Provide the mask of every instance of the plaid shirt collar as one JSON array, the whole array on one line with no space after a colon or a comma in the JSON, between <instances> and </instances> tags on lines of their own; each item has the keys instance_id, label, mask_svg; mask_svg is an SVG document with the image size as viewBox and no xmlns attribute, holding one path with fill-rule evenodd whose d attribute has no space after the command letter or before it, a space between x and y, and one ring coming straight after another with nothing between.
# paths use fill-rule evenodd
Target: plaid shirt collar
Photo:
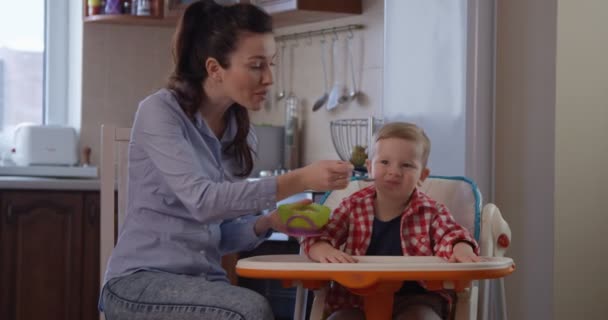
<instances>
[{"instance_id":1,"label":"plaid shirt collar","mask_svg":"<svg viewBox=\"0 0 608 320\"><path fill-rule=\"evenodd\" d=\"M432 208L435 206L431 203L431 199L417 188L415 188L412 193L409 200L402 213L402 216L408 216L416 212L420 212L420 209L425 208ZM353 201L359 203L363 202L366 206L371 208L375 208L374 203L375 198L377 193L375 185L371 185L353 194Z\"/></svg>"}]
</instances>

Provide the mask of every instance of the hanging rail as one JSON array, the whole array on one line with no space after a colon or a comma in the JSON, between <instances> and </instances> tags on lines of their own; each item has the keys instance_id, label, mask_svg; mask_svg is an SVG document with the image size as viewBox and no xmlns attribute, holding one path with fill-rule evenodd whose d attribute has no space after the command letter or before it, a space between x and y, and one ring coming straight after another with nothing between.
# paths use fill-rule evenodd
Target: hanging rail
<instances>
[{"instance_id":1,"label":"hanging rail","mask_svg":"<svg viewBox=\"0 0 608 320\"><path fill-rule=\"evenodd\" d=\"M300 32L282 35L276 37L275 40L278 41L282 41L295 40L301 38L312 38L313 36L324 35L329 35L340 32L357 30L359 29L363 29L365 25L357 24L351 24L349 25L341 26L308 31L304 32Z\"/></svg>"}]
</instances>

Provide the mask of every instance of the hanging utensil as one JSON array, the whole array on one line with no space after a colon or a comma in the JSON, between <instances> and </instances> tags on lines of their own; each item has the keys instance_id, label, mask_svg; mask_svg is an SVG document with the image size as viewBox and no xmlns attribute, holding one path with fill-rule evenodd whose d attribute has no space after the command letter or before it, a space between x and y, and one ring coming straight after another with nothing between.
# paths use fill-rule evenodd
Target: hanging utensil
<instances>
[{"instance_id":1,"label":"hanging utensil","mask_svg":"<svg viewBox=\"0 0 608 320\"><path fill-rule=\"evenodd\" d=\"M334 32L331 49L333 61L332 68L334 83L330 91L327 105L327 109L331 110L339 106L344 103L348 99L346 86L343 82L343 77L345 69L344 66L344 59L341 59L344 52L339 52L344 49L340 47L339 39L337 34L338 33Z\"/></svg>"},{"instance_id":2,"label":"hanging utensil","mask_svg":"<svg viewBox=\"0 0 608 320\"><path fill-rule=\"evenodd\" d=\"M317 111L323 107L327 102L329 96L328 93L328 86L327 71L325 53L325 45L326 41L324 35L321 41L321 57L323 72L324 81L323 92L322 96L318 98L315 102L313 106L313 111Z\"/></svg>"},{"instance_id":3,"label":"hanging utensil","mask_svg":"<svg viewBox=\"0 0 608 320\"><path fill-rule=\"evenodd\" d=\"M277 65L280 78L279 85L277 89L277 98L276 96L277 101L280 100L285 97L285 73L284 69L286 68L285 59L284 61L285 54L284 56L285 50L285 42L282 42L282 44L280 48L280 59L278 64Z\"/></svg>"},{"instance_id":4,"label":"hanging utensil","mask_svg":"<svg viewBox=\"0 0 608 320\"><path fill-rule=\"evenodd\" d=\"M285 101L285 131L284 150L285 154L284 161L284 166L288 169L295 169L299 167L299 145L300 141L299 132L299 121L300 119L299 100L294 92L293 84L295 77L295 68L289 70L291 71L290 78L289 93ZM293 46L290 47L290 52L291 64L295 66L295 49L298 45L297 41Z\"/></svg>"},{"instance_id":5,"label":"hanging utensil","mask_svg":"<svg viewBox=\"0 0 608 320\"><path fill-rule=\"evenodd\" d=\"M350 91L349 92L347 100L350 101L354 100L357 97L358 93L356 84L355 73L354 62L354 58L352 50L352 41L354 37L353 33L352 35L352 30L348 30L350 31L347 42L347 48L349 56L351 73L352 86Z\"/></svg>"}]
</instances>

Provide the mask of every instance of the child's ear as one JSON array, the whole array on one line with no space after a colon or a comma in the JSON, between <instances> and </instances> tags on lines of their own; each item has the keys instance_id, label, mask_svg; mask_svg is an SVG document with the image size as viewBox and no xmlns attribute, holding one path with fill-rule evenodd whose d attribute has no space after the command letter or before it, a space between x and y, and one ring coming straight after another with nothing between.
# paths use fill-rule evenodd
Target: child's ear
<instances>
[{"instance_id":1,"label":"child's ear","mask_svg":"<svg viewBox=\"0 0 608 320\"><path fill-rule=\"evenodd\" d=\"M430 175L430 169L425 167L422 171L420 177L417 184L418 187L421 187L426 178Z\"/></svg>"},{"instance_id":2,"label":"child's ear","mask_svg":"<svg viewBox=\"0 0 608 320\"><path fill-rule=\"evenodd\" d=\"M368 176L371 177L372 173L372 169L371 162L368 157L368 159L365 160L365 165L368 172Z\"/></svg>"}]
</instances>

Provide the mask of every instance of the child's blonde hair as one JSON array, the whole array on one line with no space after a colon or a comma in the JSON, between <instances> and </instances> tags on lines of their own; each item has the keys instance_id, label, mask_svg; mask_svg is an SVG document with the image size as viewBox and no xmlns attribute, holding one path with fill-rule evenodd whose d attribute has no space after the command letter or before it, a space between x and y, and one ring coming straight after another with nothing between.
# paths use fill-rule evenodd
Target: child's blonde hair
<instances>
[{"instance_id":1,"label":"child's blonde hair","mask_svg":"<svg viewBox=\"0 0 608 320\"><path fill-rule=\"evenodd\" d=\"M391 122L382 126L374 135L372 146L369 150L369 158L372 158L375 151L375 145L379 140L391 138L397 138L406 140L421 144L423 148L422 151L422 161L424 168L426 166L430 152L431 146L430 140L422 128L412 123L402 122Z\"/></svg>"}]
</instances>

